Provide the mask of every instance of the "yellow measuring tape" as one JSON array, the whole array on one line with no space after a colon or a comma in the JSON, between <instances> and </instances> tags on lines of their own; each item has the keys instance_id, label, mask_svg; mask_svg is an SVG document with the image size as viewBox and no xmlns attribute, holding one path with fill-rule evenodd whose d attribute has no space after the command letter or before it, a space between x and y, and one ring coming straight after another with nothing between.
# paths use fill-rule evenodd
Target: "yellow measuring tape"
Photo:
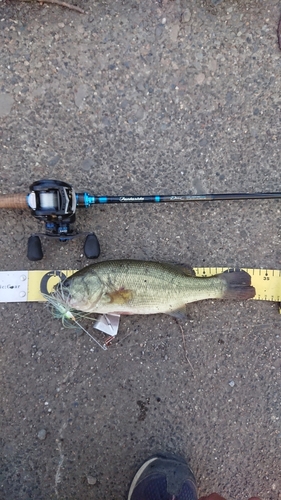
<instances>
[{"instance_id":1,"label":"yellow measuring tape","mask_svg":"<svg viewBox=\"0 0 281 500\"><path fill-rule=\"evenodd\" d=\"M262 300L276 302L281 302L281 271L272 269L264 269L240 268L248 273L251 277L251 285L256 289L256 294L253 300ZM217 274L221 273L229 269L220 267L212 268L194 268L196 275L200 277L208 277Z\"/></svg>"},{"instance_id":2,"label":"yellow measuring tape","mask_svg":"<svg viewBox=\"0 0 281 500\"><path fill-rule=\"evenodd\" d=\"M256 290L256 294L253 300L262 300L276 302L281 302L281 270L267 269L257 269L241 268L244 270L251 276L252 285ZM27 295L25 301L43 301L45 300L41 293L50 293L56 283L63 279L72 275L76 270L50 270L40 271L26 271L28 280L27 287ZM209 277L224 272L230 268L225 267L198 267L194 268L197 277Z\"/></svg>"}]
</instances>

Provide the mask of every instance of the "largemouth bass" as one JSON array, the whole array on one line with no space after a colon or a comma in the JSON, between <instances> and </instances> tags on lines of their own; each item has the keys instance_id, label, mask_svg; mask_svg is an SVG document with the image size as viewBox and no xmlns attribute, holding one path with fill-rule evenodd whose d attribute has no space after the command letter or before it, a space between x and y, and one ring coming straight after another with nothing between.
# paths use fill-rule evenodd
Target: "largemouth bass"
<instances>
[{"instance_id":1,"label":"largemouth bass","mask_svg":"<svg viewBox=\"0 0 281 500\"><path fill-rule=\"evenodd\" d=\"M238 270L207 278L198 278L190 268L163 263L148 261L126 260L111 260L97 263L87 266L66 279L56 287L52 295L53 302L58 302L62 307L90 313L130 315L137 314L152 314L163 313L178 317L185 313L185 304L206 299L223 299L246 300L255 296L255 290L251 285L251 277L247 272Z\"/></svg>"}]
</instances>

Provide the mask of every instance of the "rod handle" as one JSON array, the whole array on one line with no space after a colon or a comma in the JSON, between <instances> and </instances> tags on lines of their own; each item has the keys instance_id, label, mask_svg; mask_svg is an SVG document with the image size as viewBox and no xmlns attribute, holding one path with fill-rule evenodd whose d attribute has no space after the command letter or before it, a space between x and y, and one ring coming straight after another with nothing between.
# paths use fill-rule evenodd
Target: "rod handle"
<instances>
[{"instance_id":1,"label":"rod handle","mask_svg":"<svg viewBox=\"0 0 281 500\"><path fill-rule=\"evenodd\" d=\"M26 194L18 193L14 193L16 194L0 194L0 208L9 209L27 209L28 207L27 198Z\"/></svg>"}]
</instances>

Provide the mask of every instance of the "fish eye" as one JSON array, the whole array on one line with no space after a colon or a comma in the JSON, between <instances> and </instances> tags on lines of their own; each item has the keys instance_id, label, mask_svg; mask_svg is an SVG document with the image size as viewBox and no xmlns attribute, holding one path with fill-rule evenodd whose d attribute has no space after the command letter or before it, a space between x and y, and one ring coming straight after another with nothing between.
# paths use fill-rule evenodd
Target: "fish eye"
<instances>
[{"instance_id":1,"label":"fish eye","mask_svg":"<svg viewBox=\"0 0 281 500\"><path fill-rule=\"evenodd\" d=\"M63 287L64 287L68 288L70 285L70 283L68 279L66 279L63 283Z\"/></svg>"}]
</instances>

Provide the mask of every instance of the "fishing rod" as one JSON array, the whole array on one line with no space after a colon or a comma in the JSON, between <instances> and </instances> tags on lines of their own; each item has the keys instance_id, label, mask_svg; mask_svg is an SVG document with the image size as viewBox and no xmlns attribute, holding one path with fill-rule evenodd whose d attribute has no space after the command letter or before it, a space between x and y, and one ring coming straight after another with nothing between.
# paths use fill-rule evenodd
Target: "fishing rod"
<instances>
[{"instance_id":1,"label":"fishing rod","mask_svg":"<svg viewBox=\"0 0 281 500\"><path fill-rule=\"evenodd\" d=\"M75 221L77 208L88 208L94 205L136 203L161 203L211 201L223 201L263 199L281 199L281 192L233 193L189 195L156 195L134 196L95 196L86 192L76 193L72 186L65 182L57 180L41 180L33 183L30 187L30 191L27 195L23 193L0 195L0 208L9 209L30 209L33 216L40 220L45 222L45 233L35 233L29 237L28 242L27 256L29 260L35 261L43 259L43 254L40 236L56 238L62 241L67 241L82 235L87 235L84 244L84 252L86 257L90 259L98 258L100 251L100 246L95 233L79 233L74 231L73 226Z\"/></svg>"}]
</instances>

